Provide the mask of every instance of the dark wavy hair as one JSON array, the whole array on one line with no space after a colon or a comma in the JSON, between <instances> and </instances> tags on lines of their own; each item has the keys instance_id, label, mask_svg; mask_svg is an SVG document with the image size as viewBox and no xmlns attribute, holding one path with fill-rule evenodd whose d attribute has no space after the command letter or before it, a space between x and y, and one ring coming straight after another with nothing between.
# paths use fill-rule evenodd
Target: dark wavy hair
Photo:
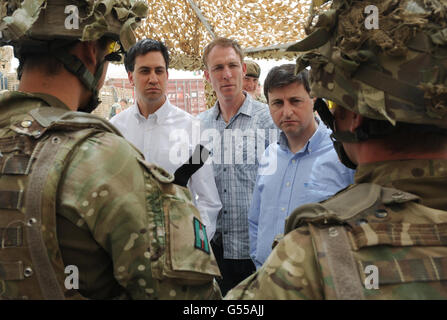
<instances>
[{"instance_id":1,"label":"dark wavy hair","mask_svg":"<svg viewBox=\"0 0 447 320\"><path fill-rule=\"evenodd\" d=\"M124 62L125 66L127 72L133 72L134 70L136 57L140 56L152 51L161 52L162 55L165 61L167 71L169 67L169 55L167 47L161 42L156 40L150 39L144 39L139 41L133 46L129 49L125 56Z\"/></svg>"}]
</instances>

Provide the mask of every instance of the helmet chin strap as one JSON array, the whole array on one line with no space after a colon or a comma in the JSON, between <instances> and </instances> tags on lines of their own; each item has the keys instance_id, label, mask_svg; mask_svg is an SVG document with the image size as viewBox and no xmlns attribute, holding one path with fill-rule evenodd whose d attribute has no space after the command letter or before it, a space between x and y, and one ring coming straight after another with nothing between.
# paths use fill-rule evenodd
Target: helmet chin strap
<instances>
[{"instance_id":1,"label":"helmet chin strap","mask_svg":"<svg viewBox=\"0 0 447 320\"><path fill-rule=\"evenodd\" d=\"M92 95L88 103L84 106L79 106L78 111L89 113L90 113L97 108L97 106L102 102L99 98L99 92L97 88L97 83L98 85L99 80L102 76L104 67L105 60L103 60L99 65L95 74L95 87L92 91Z\"/></svg>"},{"instance_id":2,"label":"helmet chin strap","mask_svg":"<svg viewBox=\"0 0 447 320\"><path fill-rule=\"evenodd\" d=\"M367 140L371 138L370 130L366 130L362 127L358 127L354 132L348 131L336 131L331 134L331 138L333 142L334 147L341 162L347 167L351 169L356 169L357 165L351 161L346 152L342 143L355 143Z\"/></svg>"},{"instance_id":3,"label":"helmet chin strap","mask_svg":"<svg viewBox=\"0 0 447 320\"><path fill-rule=\"evenodd\" d=\"M92 96L89 101L85 106L79 106L78 111L90 113L100 104L99 93L97 87L98 83L101 78L103 73L105 60L102 61L98 66L96 71L94 75L87 69L82 61L77 57L69 53L63 48L51 48L51 51L57 59L61 61L64 65L67 70L75 75L82 83L88 90L92 92Z\"/></svg>"},{"instance_id":4,"label":"helmet chin strap","mask_svg":"<svg viewBox=\"0 0 447 320\"><path fill-rule=\"evenodd\" d=\"M351 169L356 169L357 165L351 161L346 152L342 143L342 142L349 143L354 143L367 140L369 137L367 133L361 128L357 128L354 132L346 131L336 131L331 134L331 138L333 142L334 147L341 162L347 167Z\"/></svg>"},{"instance_id":5,"label":"helmet chin strap","mask_svg":"<svg viewBox=\"0 0 447 320\"><path fill-rule=\"evenodd\" d=\"M331 135L332 141L333 139L333 144L334 148L337 153L338 157L342 164L351 169L356 169L357 167L357 165L351 161L351 160L348 156L343 146L342 142L338 141Z\"/></svg>"}]
</instances>

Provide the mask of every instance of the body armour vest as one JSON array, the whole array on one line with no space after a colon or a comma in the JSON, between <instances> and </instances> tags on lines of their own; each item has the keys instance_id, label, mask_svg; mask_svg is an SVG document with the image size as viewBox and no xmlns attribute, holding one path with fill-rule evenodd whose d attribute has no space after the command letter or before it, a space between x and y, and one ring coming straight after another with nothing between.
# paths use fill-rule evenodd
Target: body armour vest
<instances>
[{"instance_id":1,"label":"body armour vest","mask_svg":"<svg viewBox=\"0 0 447 320\"><path fill-rule=\"evenodd\" d=\"M66 289L65 282L67 276L58 243L56 229L56 200L59 181L64 173L67 161L78 145L94 134L106 131L120 135L115 128L100 118L86 114L50 107L39 107L23 115L21 120L11 125L10 129L16 133L9 137L0 139L0 255L0 299L82 299L83 297L75 290Z\"/></svg>"},{"instance_id":2,"label":"body armour vest","mask_svg":"<svg viewBox=\"0 0 447 320\"><path fill-rule=\"evenodd\" d=\"M308 204L295 209L286 222L285 233L290 232L302 226L308 225L315 252L315 258L321 269L321 277L331 281L321 281L325 299L359 300L364 299L443 299L447 293L445 287L447 259L447 244L445 236L447 221L446 212L419 204L420 198L413 194L392 188L388 188L372 183L363 183L350 186L331 198L320 203Z\"/></svg>"}]
</instances>

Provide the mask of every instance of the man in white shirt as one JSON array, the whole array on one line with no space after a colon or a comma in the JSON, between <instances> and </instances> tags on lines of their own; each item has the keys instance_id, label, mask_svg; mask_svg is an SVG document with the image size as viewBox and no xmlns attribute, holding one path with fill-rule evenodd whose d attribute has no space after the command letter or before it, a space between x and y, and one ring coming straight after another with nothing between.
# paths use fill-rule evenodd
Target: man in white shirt
<instances>
[{"instance_id":1,"label":"man in white shirt","mask_svg":"<svg viewBox=\"0 0 447 320\"><path fill-rule=\"evenodd\" d=\"M111 123L119 129L127 140L134 144L144 155L146 160L162 167L167 171L172 174L189 159L196 147L200 142L200 122L188 113L172 105L167 98L169 56L167 48L160 42L150 39L143 39L135 44L128 52L124 62L130 83L135 87L136 97L136 104L121 112L111 119ZM214 178L212 164L204 164L190 177L187 185L192 194L193 200L201 215L202 221L205 225L209 241L214 236L218 214L222 206Z\"/></svg>"}]
</instances>

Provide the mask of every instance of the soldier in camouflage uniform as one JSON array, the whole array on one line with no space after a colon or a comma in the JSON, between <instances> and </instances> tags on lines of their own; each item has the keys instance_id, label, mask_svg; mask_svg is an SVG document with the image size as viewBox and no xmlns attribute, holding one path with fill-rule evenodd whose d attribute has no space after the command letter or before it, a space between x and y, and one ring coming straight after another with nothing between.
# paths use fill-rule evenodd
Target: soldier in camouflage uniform
<instances>
[{"instance_id":1,"label":"soldier in camouflage uniform","mask_svg":"<svg viewBox=\"0 0 447 320\"><path fill-rule=\"evenodd\" d=\"M81 1L49 0L26 0L22 1L0 1L0 45L12 44L20 63L20 92L4 92L0 98L0 299L108 299L117 298L140 299L220 299L221 295L214 277L220 274L197 210L193 207L188 190L172 184L173 177L162 169L146 162L141 154L106 120L75 110L92 111L98 103L98 90L102 85L109 61L119 60L121 54L135 42L133 30L148 9L144 3L125 0Z\"/></svg>"},{"instance_id":2,"label":"soldier in camouflage uniform","mask_svg":"<svg viewBox=\"0 0 447 320\"><path fill-rule=\"evenodd\" d=\"M348 1L334 0L329 11L323 12L307 38L289 49L307 52L297 59L298 70L311 65L311 89L314 96L327 99L334 106L332 114L323 99L317 99L316 107L323 121L332 128L334 143L344 164L356 169L355 183L326 201L297 208L286 222L286 236L277 244L263 267L228 293L225 299L447 299L447 37L446 2L430 0ZM378 9L379 29L365 28L365 8L372 4Z\"/></svg>"},{"instance_id":3,"label":"soldier in camouflage uniform","mask_svg":"<svg viewBox=\"0 0 447 320\"><path fill-rule=\"evenodd\" d=\"M258 92L259 79L261 72L260 66L255 62L251 60L243 60L246 65L246 73L243 80L243 90L250 94L254 99L263 103L267 104L267 100L262 94Z\"/></svg>"}]
</instances>

